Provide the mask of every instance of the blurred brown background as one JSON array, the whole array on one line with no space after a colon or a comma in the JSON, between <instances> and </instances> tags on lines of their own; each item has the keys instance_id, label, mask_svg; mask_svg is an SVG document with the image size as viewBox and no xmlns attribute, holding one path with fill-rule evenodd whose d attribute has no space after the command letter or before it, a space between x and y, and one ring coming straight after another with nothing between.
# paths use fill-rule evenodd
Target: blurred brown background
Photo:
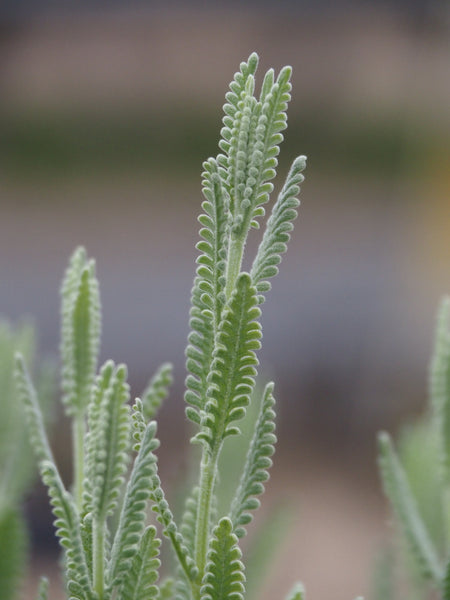
<instances>
[{"instance_id":1,"label":"blurred brown background","mask_svg":"<svg viewBox=\"0 0 450 600\"><path fill-rule=\"evenodd\" d=\"M2 0L0 14L0 312L11 319L31 314L40 330L40 347L47 356L58 354L59 282L71 251L82 243L97 260L104 310L102 356L128 363L133 393L137 394L160 362L173 361L177 383L160 419L162 479L173 488L183 465L188 436L183 415L184 350L201 199L200 178L202 160L216 153L224 93L240 62L255 49L261 57L260 71L290 63L294 69L289 125L280 159L281 177L296 154L309 155L301 211L289 252L264 309L263 370L277 381L280 444L266 505L280 496L294 507L294 522L266 590L268 598L281 598L295 578L302 578L311 598L343 600L369 592L373 557L389 530L375 467L375 433L382 427L394 431L404 418L412 418L423 409L435 311L440 295L450 291L450 114L449 5L446 1L384 2L107 2L50 2ZM50 569L55 546L46 541L49 518L42 490L35 492L28 505L38 561L32 573ZM54 437L62 463L69 473L67 427L63 421ZM58 597L57 581L53 581L53 599Z\"/></svg>"}]
</instances>

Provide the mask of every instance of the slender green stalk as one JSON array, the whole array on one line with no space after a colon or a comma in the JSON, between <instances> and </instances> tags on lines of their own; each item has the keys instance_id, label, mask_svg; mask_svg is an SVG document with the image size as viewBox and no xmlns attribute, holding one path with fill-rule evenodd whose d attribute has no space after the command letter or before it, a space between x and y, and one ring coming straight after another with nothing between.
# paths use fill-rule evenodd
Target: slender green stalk
<instances>
[{"instance_id":1,"label":"slender green stalk","mask_svg":"<svg viewBox=\"0 0 450 600\"><path fill-rule=\"evenodd\" d=\"M85 454L84 451L84 442L86 430L85 418L81 412L74 418L72 426L74 461L73 467L74 473L73 478L74 476L74 497L77 509L81 511L83 491L84 471Z\"/></svg>"},{"instance_id":2,"label":"slender green stalk","mask_svg":"<svg viewBox=\"0 0 450 600\"><path fill-rule=\"evenodd\" d=\"M201 466L198 507L197 514L195 542L195 560L199 573L200 582L204 573L208 546L211 510L213 494L217 473L218 454L212 455L204 448Z\"/></svg>"},{"instance_id":3,"label":"slender green stalk","mask_svg":"<svg viewBox=\"0 0 450 600\"><path fill-rule=\"evenodd\" d=\"M99 600L103 600L104 594L104 556L105 534L105 521L102 517L94 520L93 525L93 584L93 588L97 595Z\"/></svg>"},{"instance_id":4,"label":"slender green stalk","mask_svg":"<svg viewBox=\"0 0 450 600\"><path fill-rule=\"evenodd\" d=\"M226 286L225 291L226 297L228 300L231 296L236 280L240 273L245 243L246 236L241 234L237 237L233 236L231 238L228 250L226 277Z\"/></svg>"}]
</instances>

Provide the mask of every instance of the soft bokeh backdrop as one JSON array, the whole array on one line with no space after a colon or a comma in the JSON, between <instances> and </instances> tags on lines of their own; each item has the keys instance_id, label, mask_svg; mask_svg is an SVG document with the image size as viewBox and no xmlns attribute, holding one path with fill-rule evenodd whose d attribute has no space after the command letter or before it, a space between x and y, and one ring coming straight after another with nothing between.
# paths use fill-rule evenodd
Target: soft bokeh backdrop
<instances>
[{"instance_id":1,"label":"soft bokeh backdrop","mask_svg":"<svg viewBox=\"0 0 450 600\"><path fill-rule=\"evenodd\" d=\"M184 467L188 435L183 415L184 350L201 199L200 178L202 160L216 153L224 93L240 62L256 49L261 58L260 71L290 63L295 69L288 130L279 160L282 176L296 154L309 155L299 220L279 277L264 308L264 347L260 358L267 377L276 377L279 405L279 450L266 504L280 497L290 504L294 520L264 596L281 598L296 576L305 582L311 598L343 600L369 591L372 561L389 528L376 474L374 433L382 427L395 431L400 421L420 413L424 406L435 309L442 293L450 292L450 112L449 10L446 2L419 0L412 2L161 2L63 3L24 0L1 3L0 12L0 313L11 319L30 314L38 326L42 353L57 356L59 317L59 282L71 251L82 243L97 260L104 310L102 356L128 363L133 393L137 394L160 362L173 361L177 383L160 419L162 477L173 490ZM34 493L28 505L40 570L53 560L54 546L42 546L50 519L42 489ZM63 467L70 472L66 426L62 420L54 436ZM51 591L58 598L56 582Z\"/></svg>"}]
</instances>

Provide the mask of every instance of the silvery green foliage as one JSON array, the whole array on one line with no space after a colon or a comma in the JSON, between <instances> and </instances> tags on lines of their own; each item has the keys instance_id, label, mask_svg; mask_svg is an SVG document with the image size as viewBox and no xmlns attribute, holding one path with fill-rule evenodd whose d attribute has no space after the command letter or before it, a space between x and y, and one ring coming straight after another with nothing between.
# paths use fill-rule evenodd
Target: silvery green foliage
<instances>
[{"instance_id":1,"label":"silvery green foliage","mask_svg":"<svg viewBox=\"0 0 450 600\"><path fill-rule=\"evenodd\" d=\"M177 521L164 493L158 473L155 415L166 395L172 378L170 365L162 365L130 408L126 366L108 361L98 369L101 314L99 292L94 263L81 247L73 254L62 285L62 400L73 423L74 472L72 490L66 489L57 468L47 436L35 390L21 354L16 358L16 384L25 409L29 434L53 508L56 531L64 552L64 577L68 600L240 600L247 596L244 557L239 544L258 507L269 474L276 441L273 383L268 383L262 393L254 394L262 332L260 321L262 305L287 247L299 204L298 197L306 157L295 158L265 224L262 220L272 192L280 145L287 122L291 69L285 66L276 77L272 69L265 74L259 94L254 94L258 55L252 54L236 74L226 96L219 154L203 163L203 193L199 253L191 298L190 331L186 353L186 414L196 429L191 440L200 445L201 459L198 482L186 496L184 515ZM231 503L224 512L216 498L222 447L241 434L239 423L256 395L261 397L241 474ZM248 273L241 268L248 233L264 223L264 233ZM159 580L161 535L169 541L176 567L164 567L164 579ZM286 600L305 600L304 588L297 583ZM42 582L38 600L47 599L47 584ZM153 508L153 522L147 508Z\"/></svg>"},{"instance_id":2,"label":"silvery green foliage","mask_svg":"<svg viewBox=\"0 0 450 600\"><path fill-rule=\"evenodd\" d=\"M444 298L438 313L434 351L430 368L429 412L421 423L404 431L400 442L400 454L396 451L389 435L383 432L379 437L379 462L384 487L394 512L399 529L409 554L404 562L409 566L411 598L423 598L428 589L435 589L443 600L450 600L450 389L450 299Z\"/></svg>"},{"instance_id":3,"label":"silvery green foliage","mask_svg":"<svg viewBox=\"0 0 450 600\"><path fill-rule=\"evenodd\" d=\"M13 377L15 352L19 351L25 355L30 362L34 362L35 348L35 331L28 323L14 327L1 319L0 324L0 494L0 587L2 600L12 600L19 597L20 581L26 564L28 535L20 506L26 491L30 486L35 470L32 452L27 439L28 437L23 417L23 410L21 404L17 402ZM52 375L50 370L41 368L38 375L40 400L45 410L51 393L51 385Z\"/></svg>"}]
</instances>

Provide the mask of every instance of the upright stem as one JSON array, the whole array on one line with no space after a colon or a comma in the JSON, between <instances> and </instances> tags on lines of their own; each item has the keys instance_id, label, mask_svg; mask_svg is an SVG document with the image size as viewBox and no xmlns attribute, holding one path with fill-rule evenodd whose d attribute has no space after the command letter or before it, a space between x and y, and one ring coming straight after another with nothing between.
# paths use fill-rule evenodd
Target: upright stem
<instances>
[{"instance_id":1,"label":"upright stem","mask_svg":"<svg viewBox=\"0 0 450 600\"><path fill-rule=\"evenodd\" d=\"M73 437L74 459L74 493L76 505L79 511L81 510L82 502L82 495L84 475L84 451L85 425L85 421L83 413L79 411L76 415L73 421Z\"/></svg>"},{"instance_id":2,"label":"upright stem","mask_svg":"<svg viewBox=\"0 0 450 600\"><path fill-rule=\"evenodd\" d=\"M93 588L96 593L99 600L103 600L104 588L104 550L105 520L101 517L96 517L93 521L93 528L92 532L93 540Z\"/></svg>"},{"instance_id":3,"label":"upright stem","mask_svg":"<svg viewBox=\"0 0 450 600\"><path fill-rule=\"evenodd\" d=\"M195 561L199 571L200 581L203 576L206 562L206 556L208 547L209 531L211 508L214 487L217 471L217 455L212 455L204 448L201 466L199 497L197 511L196 531L195 542Z\"/></svg>"},{"instance_id":4,"label":"upright stem","mask_svg":"<svg viewBox=\"0 0 450 600\"><path fill-rule=\"evenodd\" d=\"M195 543L195 561L199 571L199 579L201 580L204 574L209 537L211 507L215 482L218 468L218 459L220 452L220 447L211 452L208 448L203 448L200 476L199 493L197 512ZM228 253L226 265L226 278L225 293L227 301L231 296L236 282L241 270L242 261L247 232L244 227L240 235L231 235L228 249Z\"/></svg>"},{"instance_id":5,"label":"upright stem","mask_svg":"<svg viewBox=\"0 0 450 600\"><path fill-rule=\"evenodd\" d=\"M242 235L237 238L232 235L229 243L228 252L226 272L226 285L225 292L227 301L229 299L233 290L237 278L240 273L244 249L246 236Z\"/></svg>"}]
</instances>

